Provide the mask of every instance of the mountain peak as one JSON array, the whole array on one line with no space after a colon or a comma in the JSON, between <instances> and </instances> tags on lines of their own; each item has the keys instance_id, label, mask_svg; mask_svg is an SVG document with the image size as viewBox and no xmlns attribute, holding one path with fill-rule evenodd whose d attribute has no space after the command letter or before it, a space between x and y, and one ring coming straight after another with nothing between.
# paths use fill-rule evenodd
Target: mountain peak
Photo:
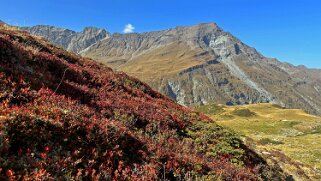
<instances>
[{"instance_id":1,"label":"mountain peak","mask_svg":"<svg viewBox=\"0 0 321 181\"><path fill-rule=\"evenodd\" d=\"M192 25L182 26L177 26L177 28L183 27L188 28L206 28L204 27L213 28L218 27L218 26L217 24L213 22L208 22L210 23L201 23Z\"/></svg>"},{"instance_id":2,"label":"mountain peak","mask_svg":"<svg viewBox=\"0 0 321 181\"><path fill-rule=\"evenodd\" d=\"M25 30L35 35L41 36L45 38L54 44L71 51L78 53L99 41L105 38L110 36L109 32L108 32L104 29L99 28L95 27L86 27L80 32L73 31L68 29L45 25L35 25L37 26L27 27L22 27L21 29Z\"/></svg>"},{"instance_id":3,"label":"mountain peak","mask_svg":"<svg viewBox=\"0 0 321 181\"><path fill-rule=\"evenodd\" d=\"M208 23L202 23L189 26L178 26L174 29L183 29L193 31L203 31L205 30L210 31L214 31L221 30L221 29L216 23L212 22Z\"/></svg>"},{"instance_id":4,"label":"mountain peak","mask_svg":"<svg viewBox=\"0 0 321 181\"><path fill-rule=\"evenodd\" d=\"M101 31L99 30L107 31L105 29L91 26L86 26L88 27L84 27L83 32L92 31Z\"/></svg>"},{"instance_id":5,"label":"mountain peak","mask_svg":"<svg viewBox=\"0 0 321 181\"><path fill-rule=\"evenodd\" d=\"M209 22L207 23L202 23L195 25L197 26L210 27L217 27L219 26L215 23L213 22Z\"/></svg>"}]
</instances>

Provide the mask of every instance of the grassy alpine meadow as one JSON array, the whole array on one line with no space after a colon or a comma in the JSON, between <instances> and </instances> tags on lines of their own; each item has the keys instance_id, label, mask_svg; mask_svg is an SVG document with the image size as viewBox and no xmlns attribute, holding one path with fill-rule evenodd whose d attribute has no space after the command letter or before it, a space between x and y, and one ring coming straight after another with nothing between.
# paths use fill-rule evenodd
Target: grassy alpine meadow
<instances>
[{"instance_id":1,"label":"grassy alpine meadow","mask_svg":"<svg viewBox=\"0 0 321 181\"><path fill-rule=\"evenodd\" d=\"M317 180L321 178L321 138L321 118L316 116L311 115L299 109L286 109L276 105L270 104L258 104L238 106L233 106L229 107L223 105L212 104L198 107L196 109L207 114L212 118L217 121L218 124L232 129L242 135L246 143L272 162L277 162L285 170L299 180Z\"/></svg>"}]
</instances>

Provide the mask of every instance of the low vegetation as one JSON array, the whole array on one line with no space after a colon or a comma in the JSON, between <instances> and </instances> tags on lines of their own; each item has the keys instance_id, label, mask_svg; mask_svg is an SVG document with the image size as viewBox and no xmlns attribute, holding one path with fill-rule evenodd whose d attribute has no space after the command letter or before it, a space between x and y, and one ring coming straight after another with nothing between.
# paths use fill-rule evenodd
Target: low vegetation
<instances>
[{"instance_id":1,"label":"low vegetation","mask_svg":"<svg viewBox=\"0 0 321 181\"><path fill-rule=\"evenodd\" d=\"M291 109L286 109L277 105L267 104L258 104L254 105L234 106L229 107L225 106L215 106L211 105L198 107L197 110L201 111L213 108L216 110L224 109L218 114L208 114L211 118L215 119L218 124L232 129L244 136L247 145L253 148L272 163L276 163L295 178L299 180L317 180L321 179L321 164L320 160L321 156L320 152L321 148L320 136L321 118L316 116L310 115L301 110ZM205 113L211 112L209 110Z\"/></svg>"},{"instance_id":2,"label":"low vegetation","mask_svg":"<svg viewBox=\"0 0 321 181\"><path fill-rule=\"evenodd\" d=\"M224 108L225 106L212 103L213 104L209 104L205 106L201 106L197 107L197 110L206 114L210 115L214 115L219 114L224 112Z\"/></svg>"},{"instance_id":3,"label":"low vegetation","mask_svg":"<svg viewBox=\"0 0 321 181\"><path fill-rule=\"evenodd\" d=\"M273 144L271 145L275 144L274 145L280 144L284 144L284 142L276 140L275 140L268 138L263 138L261 139L257 142L261 145L264 145Z\"/></svg>"},{"instance_id":4,"label":"low vegetation","mask_svg":"<svg viewBox=\"0 0 321 181\"><path fill-rule=\"evenodd\" d=\"M236 109L231 112L233 116L234 115L242 117L250 117L255 115L255 112L253 112L248 109Z\"/></svg>"}]
</instances>

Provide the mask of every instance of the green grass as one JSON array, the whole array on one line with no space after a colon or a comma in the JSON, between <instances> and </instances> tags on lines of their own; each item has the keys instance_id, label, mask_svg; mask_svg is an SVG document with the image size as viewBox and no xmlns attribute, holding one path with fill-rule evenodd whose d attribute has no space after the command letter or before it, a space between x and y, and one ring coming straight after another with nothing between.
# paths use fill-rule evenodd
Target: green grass
<instances>
[{"instance_id":1,"label":"green grass","mask_svg":"<svg viewBox=\"0 0 321 181\"><path fill-rule=\"evenodd\" d=\"M301 110L295 109L286 109L277 105L267 104L259 104L255 105L250 105L226 107L214 105L206 106L200 106L197 110L202 111L207 114L212 118L217 121L218 124L232 129L244 136L245 140L252 140L251 143L259 152L272 152L275 150L282 152L287 157L297 163L299 166L302 162L303 166L299 167L308 175L312 178L319 178L317 172L313 171L315 169L321 170L321 118L308 114ZM292 162L284 166L285 170L290 172L296 169ZM298 177L299 180L303 178Z\"/></svg>"},{"instance_id":2,"label":"green grass","mask_svg":"<svg viewBox=\"0 0 321 181\"><path fill-rule=\"evenodd\" d=\"M233 111L232 110L232 114L237 116L244 117L250 117L255 115L255 112L250 111L252 110L246 109L237 109Z\"/></svg>"},{"instance_id":3,"label":"green grass","mask_svg":"<svg viewBox=\"0 0 321 181\"><path fill-rule=\"evenodd\" d=\"M258 143L262 145L266 145L271 144L273 145L284 144L284 142L276 140L273 140L269 138L263 138L259 140Z\"/></svg>"},{"instance_id":4,"label":"green grass","mask_svg":"<svg viewBox=\"0 0 321 181\"><path fill-rule=\"evenodd\" d=\"M208 104L210 105L203 106L199 106L195 108L198 111L202 112L206 114L212 115L213 114L219 114L223 112L224 112L224 107L223 105L213 104Z\"/></svg>"}]
</instances>

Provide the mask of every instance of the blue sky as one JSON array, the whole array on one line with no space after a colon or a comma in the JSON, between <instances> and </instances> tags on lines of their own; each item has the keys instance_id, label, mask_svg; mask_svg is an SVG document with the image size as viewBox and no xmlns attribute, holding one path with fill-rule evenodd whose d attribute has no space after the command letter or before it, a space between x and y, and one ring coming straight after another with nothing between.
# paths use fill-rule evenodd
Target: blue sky
<instances>
[{"instance_id":1,"label":"blue sky","mask_svg":"<svg viewBox=\"0 0 321 181\"><path fill-rule=\"evenodd\" d=\"M166 29L180 25L191 25L206 22L215 22L226 31L230 32L247 44L255 48L266 56L276 58L282 61L286 61L296 65L302 64L310 67L321 68L321 0L195 0L101 0L9 0L1 0L1 4L0 19L14 25L27 26L40 24L44 24L64 27L78 31L82 30L84 26L94 26L105 28L111 32L122 32L126 24L132 24L135 32L141 32Z\"/></svg>"}]
</instances>

